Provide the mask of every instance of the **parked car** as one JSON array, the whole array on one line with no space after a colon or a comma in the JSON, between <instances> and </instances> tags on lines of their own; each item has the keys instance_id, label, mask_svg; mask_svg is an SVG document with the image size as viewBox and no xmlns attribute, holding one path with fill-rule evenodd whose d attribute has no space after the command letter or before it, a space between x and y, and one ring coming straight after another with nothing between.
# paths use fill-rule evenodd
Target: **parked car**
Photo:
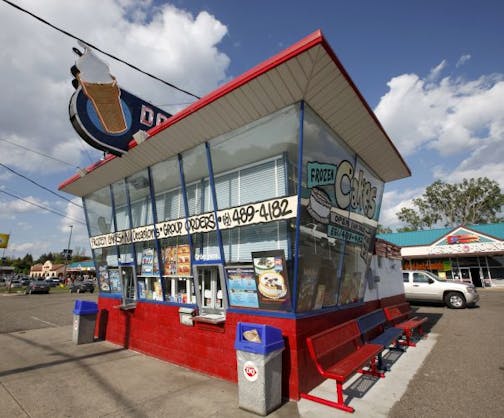
<instances>
[{"instance_id":1,"label":"parked car","mask_svg":"<svg viewBox=\"0 0 504 418\"><path fill-rule=\"evenodd\" d=\"M83 293L88 292L93 293L95 289L95 285L94 282L87 280L89 281L76 281L70 285L70 293Z\"/></svg>"},{"instance_id":2,"label":"parked car","mask_svg":"<svg viewBox=\"0 0 504 418\"><path fill-rule=\"evenodd\" d=\"M50 285L44 280L32 280L28 285L25 290L25 294L40 293L47 293L47 295L50 291Z\"/></svg>"},{"instance_id":3,"label":"parked car","mask_svg":"<svg viewBox=\"0 0 504 418\"><path fill-rule=\"evenodd\" d=\"M443 280L429 271L413 270L403 270L403 277L405 293L405 298L410 301L440 302L453 309L461 309L467 306L474 306L479 300L479 296L473 284Z\"/></svg>"},{"instance_id":4,"label":"parked car","mask_svg":"<svg viewBox=\"0 0 504 418\"><path fill-rule=\"evenodd\" d=\"M60 284L60 280L58 278L54 277L48 277L44 280L49 284L50 287L55 287L59 285Z\"/></svg>"},{"instance_id":5,"label":"parked car","mask_svg":"<svg viewBox=\"0 0 504 418\"><path fill-rule=\"evenodd\" d=\"M21 277L19 279L22 286L26 286L29 285L30 281L31 281L29 277L25 276Z\"/></svg>"}]
</instances>

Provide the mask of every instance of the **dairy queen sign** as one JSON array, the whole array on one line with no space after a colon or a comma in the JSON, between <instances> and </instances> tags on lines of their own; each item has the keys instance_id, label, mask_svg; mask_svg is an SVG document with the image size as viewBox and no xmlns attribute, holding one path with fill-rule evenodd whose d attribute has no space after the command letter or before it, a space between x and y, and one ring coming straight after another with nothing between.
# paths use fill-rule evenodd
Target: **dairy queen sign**
<instances>
[{"instance_id":1,"label":"dairy queen sign","mask_svg":"<svg viewBox=\"0 0 504 418\"><path fill-rule=\"evenodd\" d=\"M72 83L76 90L70 99L69 110L70 120L75 130L87 143L93 147L119 156L127 152L129 143L137 132L144 132L150 128L159 124L171 117L170 114L146 102L125 90L119 87L115 78L110 74L108 66L95 55L87 45L83 44L84 48L84 54L74 47L74 51L79 57L71 70L74 79Z\"/></svg>"}]
</instances>

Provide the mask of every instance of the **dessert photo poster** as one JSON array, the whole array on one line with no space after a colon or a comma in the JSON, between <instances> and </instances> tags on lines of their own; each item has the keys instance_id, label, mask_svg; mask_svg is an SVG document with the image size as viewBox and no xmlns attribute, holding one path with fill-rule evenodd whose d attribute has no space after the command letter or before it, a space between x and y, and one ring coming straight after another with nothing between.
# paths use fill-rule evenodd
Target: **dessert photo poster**
<instances>
[{"instance_id":1,"label":"dessert photo poster","mask_svg":"<svg viewBox=\"0 0 504 418\"><path fill-rule=\"evenodd\" d=\"M266 309L289 310L291 306L290 301L290 295L284 250L273 250L271 251L252 252L252 256L256 282L257 286L259 301L259 308Z\"/></svg>"}]
</instances>

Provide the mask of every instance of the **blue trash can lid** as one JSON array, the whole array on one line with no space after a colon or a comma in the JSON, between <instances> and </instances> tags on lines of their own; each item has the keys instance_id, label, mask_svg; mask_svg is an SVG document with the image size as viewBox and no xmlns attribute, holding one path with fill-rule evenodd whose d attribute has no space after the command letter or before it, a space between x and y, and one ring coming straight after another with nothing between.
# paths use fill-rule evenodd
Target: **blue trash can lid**
<instances>
[{"instance_id":1,"label":"blue trash can lid","mask_svg":"<svg viewBox=\"0 0 504 418\"><path fill-rule=\"evenodd\" d=\"M280 349L283 349L285 345L283 337L280 329L270 326L262 324L246 323L239 322L237 326L235 342L235 349L252 353L261 354L267 354Z\"/></svg>"},{"instance_id":2,"label":"blue trash can lid","mask_svg":"<svg viewBox=\"0 0 504 418\"><path fill-rule=\"evenodd\" d=\"M98 305L96 302L90 301L76 300L75 303L73 313L77 315L94 314L98 312Z\"/></svg>"}]
</instances>

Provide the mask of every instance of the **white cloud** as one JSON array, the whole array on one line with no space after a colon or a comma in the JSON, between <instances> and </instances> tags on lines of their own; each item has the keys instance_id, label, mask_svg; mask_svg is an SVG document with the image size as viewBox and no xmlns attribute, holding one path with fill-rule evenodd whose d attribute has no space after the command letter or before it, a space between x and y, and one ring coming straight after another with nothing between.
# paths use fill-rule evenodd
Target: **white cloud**
<instances>
[{"instance_id":1,"label":"white cloud","mask_svg":"<svg viewBox=\"0 0 504 418\"><path fill-rule=\"evenodd\" d=\"M92 0L75 0L62 6L59 0L26 0L16 2L22 7L87 41L159 77L198 95L202 95L216 88L225 78L230 59L218 49L218 45L227 32L227 27L206 12L201 12L196 16L167 4L152 8L150 1L118 0L114 1ZM81 140L73 130L68 119L68 103L72 92L70 68L76 59L71 47L78 47L77 42L7 5L2 3L0 17L0 35L2 71L0 86L4 100L0 101L0 137L71 162L77 166L87 166L90 162L84 154ZM123 87L155 104L165 104L186 102L194 99L180 93L101 54ZM12 152L10 162L14 167L23 168L33 173L46 168L50 171L63 170L62 164L48 164L46 158L7 145ZM166 109L172 113L182 106L172 106ZM0 161L7 163L3 155Z\"/></svg>"},{"instance_id":2,"label":"white cloud","mask_svg":"<svg viewBox=\"0 0 504 418\"><path fill-rule=\"evenodd\" d=\"M465 63L471 59L471 55L469 54L463 54L459 59L456 64L457 69L458 68L465 64Z\"/></svg>"},{"instance_id":3,"label":"white cloud","mask_svg":"<svg viewBox=\"0 0 504 418\"><path fill-rule=\"evenodd\" d=\"M459 181L464 178L487 176L504 184L504 75L500 74L484 75L474 80L465 80L452 76L440 77L447 64L443 61L424 78L416 74L403 74L391 79L388 84L389 90L381 99L375 110L376 114L402 154L409 156L410 160L428 155L433 161L435 157L454 161L458 158L461 162L453 172L446 168L433 170L433 176L444 180Z\"/></svg>"},{"instance_id":4,"label":"white cloud","mask_svg":"<svg viewBox=\"0 0 504 418\"><path fill-rule=\"evenodd\" d=\"M100 158L100 152L87 145L73 130L68 118L68 104L73 91L70 69L76 58L71 47L78 47L77 41L54 30L0 1L0 61L1 65L0 138L14 143L0 142L0 161L10 167L55 191L58 185L77 171L77 167L86 167ZM230 59L218 47L227 32L227 27L206 11L194 15L166 3L147 0L75 0L63 3L59 0L15 0L17 4L62 29L162 79L200 96L213 90L226 80ZM28 250L37 256L54 248L59 250L65 247L68 239L68 224L74 224L72 242L90 251L86 228L78 223L0 194L0 230L9 229L14 223L27 222L33 225L33 231L22 235L23 228L18 228L9 249L21 256ZM99 53L122 87L150 102L163 108L172 114L196 100ZM43 191L0 168L0 180L7 190L15 190L17 195L71 216L83 220L82 211ZM67 163L51 160L41 154L52 156ZM37 239L41 236L45 237L44 243Z\"/></svg>"},{"instance_id":5,"label":"white cloud","mask_svg":"<svg viewBox=\"0 0 504 418\"><path fill-rule=\"evenodd\" d=\"M403 225L398 219L396 215L403 207L409 208L413 208L412 200L422 195L425 188L405 189L398 188L400 189L388 190L384 191L380 214L379 223L384 226L394 229Z\"/></svg>"},{"instance_id":6,"label":"white cloud","mask_svg":"<svg viewBox=\"0 0 504 418\"><path fill-rule=\"evenodd\" d=\"M443 155L449 155L471 151L489 142L503 139L494 135L499 132L504 122L504 78L500 76L483 76L477 80L467 81L446 77L437 82L428 82L415 74L405 74L393 78L388 84L389 92L383 96L375 110L378 117L395 142L401 152L408 155L426 148L433 149Z\"/></svg>"}]
</instances>

